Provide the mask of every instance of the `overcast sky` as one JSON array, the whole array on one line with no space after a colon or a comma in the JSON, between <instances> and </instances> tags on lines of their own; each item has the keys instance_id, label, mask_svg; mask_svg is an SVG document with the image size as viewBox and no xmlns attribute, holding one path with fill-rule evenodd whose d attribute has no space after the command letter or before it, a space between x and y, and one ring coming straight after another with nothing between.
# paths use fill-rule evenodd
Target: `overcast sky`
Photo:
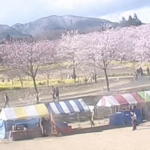
<instances>
[{"instance_id":1,"label":"overcast sky","mask_svg":"<svg viewBox=\"0 0 150 150\"><path fill-rule=\"evenodd\" d=\"M150 23L150 0L0 0L0 24L7 24L12 25L16 23L25 23L33 21L42 17L44 17L52 15L68 15L66 14L72 15L83 16L101 18L107 19L111 21L119 21L122 17L123 16L127 18L129 14L134 15L132 14L137 13L138 16L143 22Z\"/></svg>"}]
</instances>

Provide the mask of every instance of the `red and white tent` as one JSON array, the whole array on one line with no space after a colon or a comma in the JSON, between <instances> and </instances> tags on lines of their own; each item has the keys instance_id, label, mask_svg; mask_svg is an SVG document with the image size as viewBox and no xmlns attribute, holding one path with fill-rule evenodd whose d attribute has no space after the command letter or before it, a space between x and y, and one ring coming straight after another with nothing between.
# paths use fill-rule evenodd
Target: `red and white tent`
<instances>
[{"instance_id":1,"label":"red and white tent","mask_svg":"<svg viewBox=\"0 0 150 150\"><path fill-rule=\"evenodd\" d=\"M125 94L112 96L105 96L101 98L97 104L97 106L102 107L111 107L115 106L128 105L137 105L139 103L145 102L145 100L137 93L133 93L129 94Z\"/></svg>"}]
</instances>

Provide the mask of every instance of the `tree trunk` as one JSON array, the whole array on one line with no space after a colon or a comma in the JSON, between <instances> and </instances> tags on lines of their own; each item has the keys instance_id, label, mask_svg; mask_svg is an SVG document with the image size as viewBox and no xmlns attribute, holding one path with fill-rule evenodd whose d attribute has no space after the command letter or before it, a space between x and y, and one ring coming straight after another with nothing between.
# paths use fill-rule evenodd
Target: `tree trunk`
<instances>
[{"instance_id":1,"label":"tree trunk","mask_svg":"<svg viewBox=\"0 0 150 150\"><path fill-rule=\"evenodd\" d=\"M107 87L107 91L110 91L109 85L109 81L107 72L107 68L104 68L104 72L106 80Z\"/></svg>"},{"instance_id":2,"label":"tree trunk","mask_svg":"<svg viewBox=\"0 0 150 150\"><path fill-rule=\"evenodd\" d=\"M30 80L30 76L28 76L28 83Z\"/></svg>"},{"instance_id":3,"label":"tree trunk","mask_svg":"<svg viewBox=\"0 0 150 150\"><path fill-rule=\"evenodd\" d=\"M36 99L38 104L39 102L39 96L38 93L39 95L36 82L35 76L32 76L34 87L36 94Z\"/></svg>"},{"instance_id":4,"label":"tree trunk","mask_svg":"<svg viewBox=\"0 0 150 150\"><path fill-rule=\"evenodd\" d=\"M50 76L51 75L47 74L47 85L49 88L49 80Z\"/></svg>"},{"instance_id":5,"label":"tree trunk","mask_svg":"<svg viewBox=\"0 0 150 150\"><path fill-rule=\"evenodd\" d=\"M47 85L49 88L49 78L47 78Z\"/></svg>"},{"instance_id":6,"label":"tree trunk","mask_svg":"<svg viewBox=\"0 0 150 150\"><path fill-rule=\"evenodd\" d=\"M63 74L62 69L60 69L61 77L61 81L63 81Z\"/></svg>"},{"instance_id":7,"label":"tree trunk","mask_svg":"<svg viewBox=\"0 0 150 150\"><path fill-rule=\"evenodd\" d=\"M14 82L12 78L11 83L11 88L12 90L14 86Z\"/></svg>"},{"instance_id":8,"label":"tree trunk","mask_svg":"<svg viewBox=\"0 0 150 150\"><path fill-rule=\"evenodd\" d=\"M75 83L76 81L76 67L73 67L73 77Z\"/></svg>"},{"instance_id":9,"label":"tree trunk","mask_svg":"<svg viewBox=\"0 0 150 150\"><path fill-rule=\"evenodd\" d=\"M21 83L21 88L23 88L23 81L21 76L19 74L20 85Z\"/></svg>"},{"instance_id":10,"label":"tree trunk","mask_svg":"<svg viewBox=\"0 0 150 150\"><path fill-rule=\"evenodd\" d=\"M76 63L74 59L74 55L73 58L73 77L75 83L76 81Z\"/></svg>"},{"instance_id":11,"label":"tree trunk","mask_svg":"<svg viewBox=\"0 0 150 150\"><path fill-rule=\"evenodd\" d=\"M97 78L96 69L94 69L94 78L95 84L97 82Z\"/></svg>"}]
</instances>

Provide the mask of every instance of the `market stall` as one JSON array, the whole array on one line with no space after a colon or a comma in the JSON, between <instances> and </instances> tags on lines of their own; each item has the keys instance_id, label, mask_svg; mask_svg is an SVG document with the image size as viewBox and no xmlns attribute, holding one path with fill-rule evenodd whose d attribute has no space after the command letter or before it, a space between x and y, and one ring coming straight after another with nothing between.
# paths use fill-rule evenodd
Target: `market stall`
<instances>
[{"instance_id":1,"label":"market stall","mask_svg":"<svg viewBox=\"0 0 150 150\"><path fill-rule=\"evenodd\" d=\"M146 102L150 102L150 91L142 91L137 93L143 98L143 100L144 98Z\"/></svg>"},{"instance_id":2,"label":"market stall","mask_svg":"<svg viewBox=\"0 0 150 150\"><path fill-rule=\"evenodd\" d=\"M142 103L145 103L145 99L139 95L139 93L134 92L136 93L124 94L117 95L111 96L105 96L101 98L98 102L96 106L99 107L106 107L110 109L109 119L110 121L109 123L112 125L127 124L131 124L130 108L134 107L132 106L137 106ZM142 109L135 109L137 116L138 123L142 122Z\"/></svg>"},{"instance_id":3,"label":"market stall","mask_svg":"<svg viewBox=\"0 0 150 150\"><path fill-rule=\"evenodd\" d=\"M6 135L6 133L5 124L3 120L0 120L0 139L4 139Z\"/></svg>"},{"instance_id":4,"label":"market stall","mask_svg":"<svg viewBox=\"0 0 150 150\"><path fill-rule=\"evenodd\" d=\"M3 108L0 114L0 119L4 124L2 132L3 131L5 130L5 138L8 138L10 135L12 138L14 140L20 140L32 138L41 137L42 135L41 129L40 126L40 119L41 117L45 117L49 118L49 113L45 105L43 104L39 104L35 105L22 107L8 108ZM0 131L1 133L1 129ZM10 134L11 131L11 135Z\"/></svg>"},{"instance_id":5,"label":"market stall","mask_svg":"<svg viewBox=\"0 0 150 150\"><path fill-rule=\"evenodd\" d=\"M150 121L150 91L142 91L137 93L143 98L144 99L145 99L146 104L143 108L142 110L143 116L145 120Z\"/></svg>"},{"instance_id":6,"label":"market stall","mask_svg":"<svg viewBox=\"0 0 150 150\"><path fill-rule=\"evenodd\" d=\"M123 94L111 96L104 96L98 101L97 106L100 107L112 107L126 105L134 106L138 104L139 103L143 103L146 101L137 93L131 93L129 94Z\"/></svg>"},{"instance_id":7,"label":"market stall","mask_svg":"<svg viewBox=\"0 0 150 150\"><path fill-rule=\"evenodd\" d=\"M53 102L46 104L47 107L50 113L51 113L55 116L60 115L62 115L77 114L77 117L80 125L80 114L81 112L85 112L89 111L89 108L83 100L84 99L74 99L76 100L71 100L59 101ZM72 133L71 126L69 126L65 123L60 121L54 120L56 121L56 125L58 132L60 132L64 134L70 134Z\"/></svg>"},{"instance_id":8,"label":"market stall","mask_svg":"<svg viewBox=\"0 0 150 150\"><path fill-rule=\"evenodd\" d=\"M61 114L65 114L78 113L86 111L89 111L89 109L85 102L84 103L83 99L77 99L73 100L59 101L48 103L50 104L47 104L48 109L50 112L51 113L55 115Z\"/></svg>"}]
</instances>

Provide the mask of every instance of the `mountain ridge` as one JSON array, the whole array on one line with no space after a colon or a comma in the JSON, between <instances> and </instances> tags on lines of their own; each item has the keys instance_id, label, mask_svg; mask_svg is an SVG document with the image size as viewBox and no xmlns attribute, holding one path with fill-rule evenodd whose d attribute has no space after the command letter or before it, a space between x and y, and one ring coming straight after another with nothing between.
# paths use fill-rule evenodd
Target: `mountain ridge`
<instances>
[{"instance_id":1,"label":"mountain ridge","mask_svg":"<svg viewBox=\"0 0 150 150\"><path fill-rule=\"evenodd\" d=\"M107 26L109 27L113 27L117 26L117 22L113 22L103 19L88 17L76 16L70 15L66 15L62 16L52 15L53 16L44 17L28 23L23 24L19 23L17 23L12 26L5 25L0 25L0 38L4 37L5 34L8 34L12 37L25 37L33 35L31 36L38 38L47 38L51 39L55 38L59 38L62 33L63 32L67 30L78 30L82 33L90 32L100 30L105 27ZM7 30L5 30L6 26L7 26ZM8 29L9 29L9 31L8 33ZM2 35L3 33L3 37Z\"/></svg>"}]
</instances>

